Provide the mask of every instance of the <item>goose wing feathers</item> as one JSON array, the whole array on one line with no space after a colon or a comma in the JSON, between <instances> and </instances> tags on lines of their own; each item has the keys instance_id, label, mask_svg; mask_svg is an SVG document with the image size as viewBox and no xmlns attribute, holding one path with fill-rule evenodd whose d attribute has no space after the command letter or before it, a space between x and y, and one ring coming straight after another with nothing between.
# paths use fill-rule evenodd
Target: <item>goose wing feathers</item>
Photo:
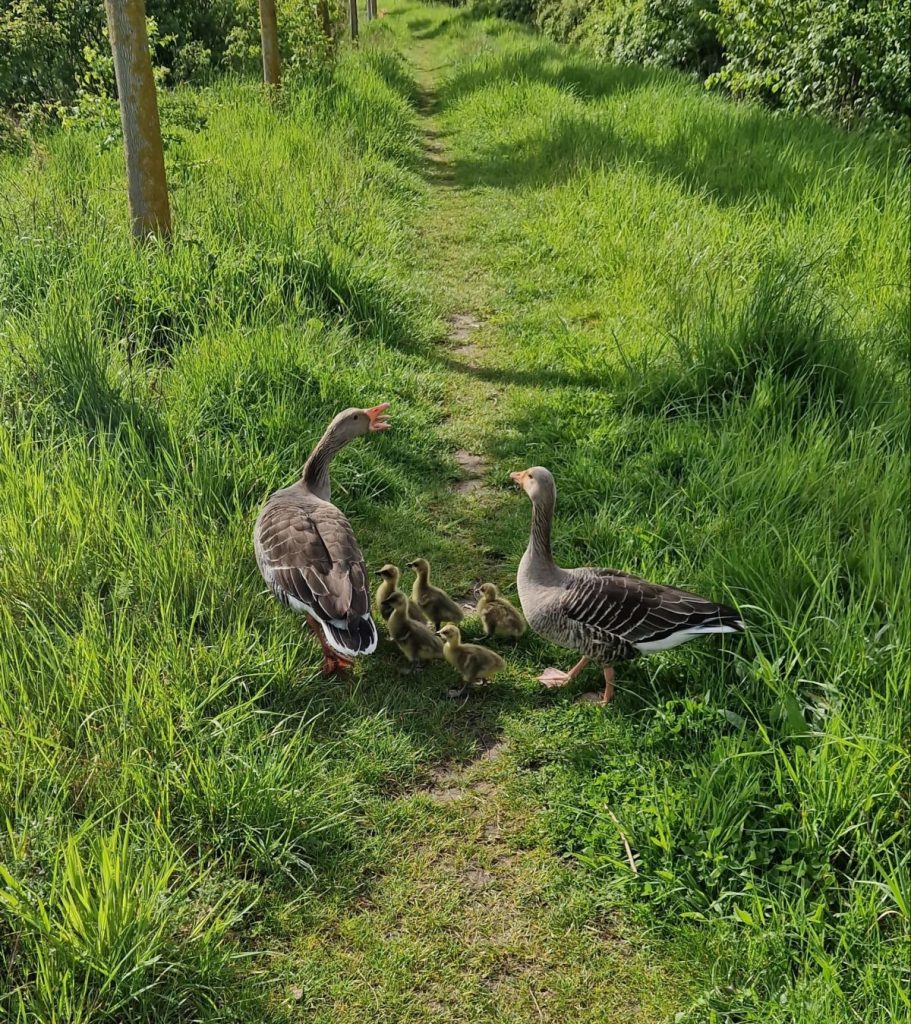
<instances>
[{"instance_id":1,"label":"goose wing feathers","mask_svg":"<svg viewBox=\"0 0 911 1024\"><path fill-rule=\"evenodd\" d=\"M257 557L264 577L275 594L282 602L299 611L306 611L319 621L331 646L343 654L369 654L376 648L377 634L369 612L370 601L365 563L349 522L337 508L325 501L305 504L274 504L264 509L256 529Z\"/></svg>"},{"instance_id":2,"label":"goose wing feathers","mask_svg":"<svg viewBox=\"0 0 911 1024\"><path fill-rule=\"evenodd\" d=\"M680 636L701 632L738 631L743 628L738 614L735 610L683 590L655 584L638 577L609 569L582 568L572 572L572 579L560 598L561 612L580 626L611 637L642 650L650 649L639 645L656 645Z\"/></svg>"}]
</instances>

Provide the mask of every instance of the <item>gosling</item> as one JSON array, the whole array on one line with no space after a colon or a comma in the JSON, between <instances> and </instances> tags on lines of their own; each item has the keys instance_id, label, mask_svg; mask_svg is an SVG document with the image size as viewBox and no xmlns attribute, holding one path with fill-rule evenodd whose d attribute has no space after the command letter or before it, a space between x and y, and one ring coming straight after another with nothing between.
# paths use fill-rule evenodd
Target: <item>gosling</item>
<instances>
[{"instance_id":1,"label":"gosling","mask_svg":"<svg viewBox=\"0 0 911 1024\"><path fill-rule=\"evenodd\" d=\"M456 625L448 624L438 631L437 636L444 639L443 655L462 677L463 685L459 690L450 691L450 696L460 696L468 686L473 686L487 681L488 677L505 668L506 662L499 654L479 645L462 643L460 630Z\"/></svg>"},{"instance_id":2,"label":"gosling","mask_svg":"<svg viewBox=\"0 0 911 1024\"><path fill-rule=\"evenodd\" d=\"M416 577L412 589L411 598L429 618L439 630L443 622L459 623L464 616L464 610L444 591L429 584L430 565L426 559L419 558L406 564L416 571Z\"/></svg>"},{"instance_id":3,"label":"gosling","mask_svg":"<svg viewBox=\"0 0 911 1024\"><path fill-rule=\"evenodd\" d=\"M384 620L388 620L392 607L387 603L390 597L398 588L400 577L400 570L394 564L386 564L376 571L376 575L380 576L382 581L377 588L375 595L376 606L379 613ZM430 621L418 605L413 600L408 600L407 614L410 619L426 625Z\"/></svg>"},{"instance_id":4,"label":"gosling","mask_svg":"<svg viewBox=\"0 0 911 1024\"><path fill-rule=\"evenodd\" d=\"M489 582L480 586L480 597L477 604L477 611L483 626L485 635L512 638L520 638L525 631L527 625L522 615L513 605L500 595L497 587Z\"/></svg>"},{"instance_id":5,"label":"gosling","mask_svg":"<svg viewBox=\"0 0 911 1024\"><path fill-rule=\"evenodd\" d=\"M442 640L431 631L429 627L408 617L408 597L400 591L393 590L386 602L390 609L390 613L387 623L390 637L407 658L410 671L415 672L421 669L424 662L443 659L444 653Z\"/></svg>"}]
</instances>

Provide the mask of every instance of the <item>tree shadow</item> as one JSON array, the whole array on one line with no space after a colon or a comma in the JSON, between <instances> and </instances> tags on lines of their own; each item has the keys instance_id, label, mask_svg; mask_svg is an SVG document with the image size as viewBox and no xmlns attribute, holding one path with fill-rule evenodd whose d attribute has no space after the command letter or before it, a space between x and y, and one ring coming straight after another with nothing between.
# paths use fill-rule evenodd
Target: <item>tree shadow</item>
<instances>
[{"instance_id":1,"label":"tree shadow","mask_svg":"<svg viewBox=\"0 0 911 1024\"><path fill-rule=\"evenodd\" d=\"M543 186L565 181L584 169L628 164L642 167L720 205L754 201L773 202L785 210L795 205L836 166L873 171L895 152L896 140L848 132L824 120L809 115L775 114L753 105L703 95L700 86L689 77L669 70L603 64L537 41L534 45L470 62L440 85L436 108L445 113L482 89L521 89L529 85L543 85L564 95L555 98L555 117L542 118L522 140L485 146L481 138L478 155L456 163L456 176L465 186L480 185L508 188ZM643 92L654 93L654 107L668 130L650 133L650 137L623 130L609 99ZM691 96L689 111L680 105L687 92ZM671 116L661 112L671 106Z\"/></svg>"},{"instance_id":2,"label":"tree shadow","mask_svg":"<svg viewBox=\"0 0 911 1024\"><path fill-rule=\"evenodd\" d=\"M450 17L440 21L435 24L427 18L414 19L407 24L415 38L423 41L436 39L459 30L477 21L477 14L471 8L461 8Z\"/></svg>"},{"instance_id":3,"label":"tree shadow","mask_svg":"<svg viewBox=\"0 0 911 1024\"><path fill-rule=\"evenodd\" d=\"M541 42L530 35L537 45L493 55L488 53L484 62L470 62L441 85L440 96L444 106L451 106L477 91L506 83L536 83L569 93L583 101L594 101L618 92L629 91L664 79L665 73L632 65L601 64L569 53L564 54L551 44Z\"/></svg>"},{"instance_id":4,"label":"tree shadow","mask_svg":"<svg viewBox=\"0 0 911 1024\"><path fill-rule=\"evenodd\" d=\"M552 186L571 179L580 173L615 163L622 156L623 148L613 131L590 117L583 111L577 116L562 115L545 126L536 126L530 135L518 142L499 143L479 152L477 156L454 163L454 174L457 181L466 187L489 186L506 189Z\"/></svg>"},{"instance_id":5,"label":"tree shadow","mask_svg":"<svg viewBox=\"0 0 911 1024\"><path fill-rule=\"evenodd\" d=\"M611 385L610 368L605 368L599 372L584 372L576 373L537 366L527 370L512 368L481 366L459 360L448 355L442 354L433 357L435 362L451 371L496 385L512 385L535 388L546 387L566 387L608 389Z\"/></svg>"}]
</instances>

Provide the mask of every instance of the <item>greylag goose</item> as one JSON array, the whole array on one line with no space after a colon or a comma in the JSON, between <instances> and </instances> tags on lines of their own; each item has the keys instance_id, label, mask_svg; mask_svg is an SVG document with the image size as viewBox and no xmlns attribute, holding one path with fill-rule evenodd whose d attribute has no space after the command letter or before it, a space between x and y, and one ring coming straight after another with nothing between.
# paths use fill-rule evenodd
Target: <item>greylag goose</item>
<instances>
[{"instance_id":1,"label":"greylag goose","mask_svg":"<svg viewBox=\"0 0 911 1024\"><path fill-rule=\"evenodd\" d=\"M444 640L443 654L445 658L462 677L463 685L461 689L449 692L451 697L460 696L469 685L473 686L480 682L486 682L488 677L505 668L506 662L499 654L480 645L462 643L460 629L452 624L447 624L436 634Z\"/></svg>"},{"instance_id":2,"label":"greylag goose","mask_svg":"<svg viewBox=\"0 0 911 1024\"><path fill-rule=\"evenodd\" d=\"M305 464L301 480L272 493L258 516L254 530L254 546L258 567L269 588L283 605L305 615L324 652L323 670L326 674L349 667L354 656L371 654L377 647L377 630L371 616L366 566L349 521L330 501L329 463L348 442L369 432L385 431L390 426L384 414L389 405L384 403L369 409L347 408L333 419Z\"/></svg>"},{"instance_id":3,"label":"greylag goose","mask_svg":"<svg viewBox=\"0 0 911 1024\"><path fill-rule=\"evenodd\" d=\"M382 581L377 588L375 595L375 602L377 609L384 620L388 620L392 609L388 604L389 599L393 593L397 591L400 578L400 569L395 565L388 563L376 571L376 575L380 576ZM426 625L430 621L418 605L414 601L407 599L407 614L409 618Z\"/></svg>"},{"instance_id":4,"label":"greylag goose","mask_svg":"<svg viewBox=\"0 0 911 1024\"><path fill-rule=\"evenodd\" d=\"M409 602L407 596L396 589L387 600L386 604L390 611L387 625L392 639L409 661L411 671L418 671L426 661L438 660L443 657L443 643L428 626L410 617L408 613Z\"/></svg>"},{"instance_id":5,"label":"greylag goose","mask_svg":"<svg viewBox=\"0 0 911 1024\"><path fill-rule=\"evenodd\" d=\"M521 606L531 628L546 639L584 655L568 673L550 667L538 678L547 688L567 685L593 660L603 668L605 686L599 700L606 703L613 697L614 663L670 649L704 634L741 632L745 626L736 610L682 590L655 584L618 570L599 568L561 569L555 564L551 552L551 528L557 491L552 474L541 466L510 474L510 478L528 493L533 509L529 543L519 565L517 581Z\"/></svg>"},{"instance_id":6,"label":"greylag goose","mask_svg":"<svg viewBox=\"0 0 911 1024\"><path fill-rule=\"evenodd\" d=\"M464 611L445 591L429 584L430 564L425 558L419 558L406 564L416 571L416 577L412 589L411 598L430 619L438 630L444 621L459 623L464 616Z\"/></svg>"},{"instance_id":7,"label":"greylag goose","mask_svg":"<svg viewBox=\"0 0 911 1024\"><path fill-rule=\"evenodd\" d=\"M500 595L497 587L490 583L485 583L480 586L480 597L477 604L477 612L480 618L486 635L513 638L521 637L525 631L526 625L521 613L508 601Z\"/></svg>"}]
</instances>

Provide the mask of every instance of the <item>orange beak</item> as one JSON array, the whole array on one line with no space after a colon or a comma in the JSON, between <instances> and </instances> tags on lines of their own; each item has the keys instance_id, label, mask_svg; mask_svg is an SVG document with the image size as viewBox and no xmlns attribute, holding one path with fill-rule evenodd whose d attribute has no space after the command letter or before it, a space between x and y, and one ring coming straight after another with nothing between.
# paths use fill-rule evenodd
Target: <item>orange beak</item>
<instances>
[{"instance_id":1,"label":"orange beak","mask_svg":"<svg viewBox=\"0 0 911 1024\"><path fill-rule=\"evenodd\" d=\"M512 480L520 487L524 487L524 483L527 471L517 471L509 474L511 480Z\"/></svg>"},{"instance_id":2,"label":"orange beak","mask_svg":"<svg viewBox=\"0 0 911 1024\"><path fill-rule=\"evenodd\" d=\"M372 408L363 410L370 420L369 430L372 432L378 432L387 430L390 426L387 417L383 415L389 407L390 403L382 403Z\"/></svg>"}]
</instances>

